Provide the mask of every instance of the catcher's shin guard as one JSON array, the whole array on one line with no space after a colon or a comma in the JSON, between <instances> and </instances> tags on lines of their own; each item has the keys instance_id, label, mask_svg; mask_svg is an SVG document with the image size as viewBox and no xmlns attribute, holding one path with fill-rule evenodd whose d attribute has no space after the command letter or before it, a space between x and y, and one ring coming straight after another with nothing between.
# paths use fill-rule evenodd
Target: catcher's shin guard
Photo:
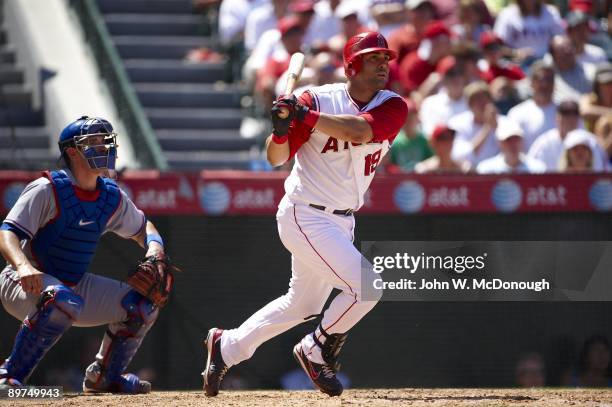
<instances>
[{"instance_id":1,"label":"catcher's shin guard","mask_svg":"<svg viewBox=\"0 0 612 407\"><path fill-rule=\"evenodd\" d=\"M4 384L17 383L21 384L25 383L39 362L46 353L72 325L82 310L84 303L82 298L67 287L60 285L54 285L46 288L42 293L37 305L37 309L33 315L26 318L23 324L18 331L12 351L9 357L0 367L0 383Z\"/></svg>"},{"instance_id":2,"label":"catcher's shin guard","mask_svg":"<svg viewBox=\"0 0 612 407\"><path fill-rule=\"evenodd\" d=\"M150 300L135 291L131 290L122 300L122 305L127 313L127 319L119 323L110 324L104 336L100 350L96 356L96 361L87 368L83 388L84 392L148 393L151 387L148 382L140 381L134 374L124 374L125 370L134 356L146 334L158 317L158 309L154 307Z\"/></svg>"}]
</instances>

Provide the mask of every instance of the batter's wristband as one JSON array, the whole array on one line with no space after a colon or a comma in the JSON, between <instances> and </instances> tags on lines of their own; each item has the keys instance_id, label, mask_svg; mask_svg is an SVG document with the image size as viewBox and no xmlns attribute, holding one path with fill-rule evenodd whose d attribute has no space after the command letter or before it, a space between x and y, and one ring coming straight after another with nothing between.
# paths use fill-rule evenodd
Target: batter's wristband
<instances>
[{"instance_id":1,"label":"batter's wristband","mask_svg":"<svg viewBox=\"0 0 612 407\"><path fill-rule=\"evenodd\" d=\"M319 112L317 111L309 110L304 117L303 122L308 126L312 128L314 128L320 116Z\"/></svg>"},{"instance_id":2,"label":"batter's wristband","mask_svg":"<svg viewBox=\"0 0 612 407\"><path fill-rule=\"evenodd\" d=\"M147 249L151 242L156 242L160 244L163 248L164 244L163 241L160 235L156 234L147 234L146 239L146 243Z\"/></svg>"},{"instance_id":3,"label":"batter's wristband","mask_svg":"<svg viewBox=\"0 0 612 407\"><path fill-rule=\"evenodd\" d=\"M287 142L288 140L288 135L286 134L282 136L279 136L275 134L273 134L272 137L272 141L276 144L283 144Z\"/></svg>"}]
</instances>

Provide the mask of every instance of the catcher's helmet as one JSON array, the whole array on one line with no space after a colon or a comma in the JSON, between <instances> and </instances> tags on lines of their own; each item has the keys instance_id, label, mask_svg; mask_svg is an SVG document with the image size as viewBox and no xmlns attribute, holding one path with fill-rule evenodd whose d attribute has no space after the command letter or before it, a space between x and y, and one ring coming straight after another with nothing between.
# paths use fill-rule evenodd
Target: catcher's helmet
<instances>
[{"instance_id":1,"label":"catcher's helmet","mask_svg":"<svg viewBox=\"0 0 612 407\"><path fill-rule=\"evenodd\" d=\"M361 70L362 63L361 56L368 53L377 52L384 52L388 54L390 59L394 59L398 56L396 52L388 48L388 43L382 34L375 32L364 32L351 37L344 46L343 56L345 72L348 78L355 75Z\"/></svg>"},{"instance_id":2,"label":"catcher's helmet","mask_svg":"<svg viewBox=\"0 0 612 407\"><path fill-rule=\"evenodd\" d=\"M96 117L83 116L75 121L67 125L60 134L58 145L61 153L63 154L66 148L73 147L85 158L92 169L103 169L114 170L117 153L116 134L111 123L104 119Z\"/></svg>"}]
</instances>

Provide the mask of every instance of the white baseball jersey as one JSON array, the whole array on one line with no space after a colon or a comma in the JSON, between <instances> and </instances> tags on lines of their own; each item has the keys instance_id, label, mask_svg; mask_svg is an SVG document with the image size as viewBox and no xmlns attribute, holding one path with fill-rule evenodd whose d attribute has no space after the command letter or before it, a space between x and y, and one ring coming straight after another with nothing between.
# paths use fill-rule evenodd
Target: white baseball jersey
<instances>
[{"instance_id":1,"label":"white baseball jersey","mask_svg":"<svg viewBox=\"0 0 612 407\"><path fill-rule=\"evenodd\" d=\"M397 94L384 90L379 91L370 102L359 105L348 95L346 84L331 84L309 89L300 99L313 109L329 114L361 115L371 125L375 140L383 140L362 145L338 140L308 126L297 124L289 134L290 152L295 153L296 161L292 171L285 183L286 194L279 204L277 221L280 239L292 255L292 277L286 294L274 300L258 311L236 328L223 331L221 339L221 353L226 366L232 366L251 357L262 343L321 312L333 288L341 290L323 313L320 324L314 333L319 341L325 341L321 329L330 334L347 332L373 308L382 294L382 290L375 290L367 279L375 276L353 243L355 217L335 214L309 207L309 203L325 206L330 209L357 209L363 205L363 197L383 156L388 152L390 143L406 120L408 106ZM308 333L299 343L307 358L317 363L324 363L320 349L314 342L313 334Z\"/></svg>"},{"instance_id":2,"label":"white baseball jersey","mask_svg":"<svg viewBox=\"0 0 612 407\"><path fill-rule=\"evenodd\" d=\"M314 129L308 141L298 150L293 168L285 183L286 194L292 202L321 205L334 209L358 209L364 204L364 196L373 178L376 168L384 155L388 152L390 145L389 140L359 144L338 140ZM400 96L389 90L380 90L367 105L360 109L350 96L345 83L335 83L312 88L307 91L312 94L316 109L320 112L335 115L347 114L355 115L372 110L389 99Z\"/></svg>"}]
</instances>

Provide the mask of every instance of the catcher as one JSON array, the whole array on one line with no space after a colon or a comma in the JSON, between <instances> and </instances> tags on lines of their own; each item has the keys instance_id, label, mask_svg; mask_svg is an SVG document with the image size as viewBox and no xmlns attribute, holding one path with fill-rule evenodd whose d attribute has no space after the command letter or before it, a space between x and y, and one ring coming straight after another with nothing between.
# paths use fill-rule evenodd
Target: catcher
<instances>
[{"instance_id":1,"label":"catcher","mask_svg":"<svg viewBox=\"0 0 612 407\"><path fill-rule=\"evenodd\" d=\"M0 387L24 385L35 368L45 354L71 326L87 327L109 324L94 362L86 370L83 385L84 392L147 393L151 391L151 384L124 372L158 315L159 310L167 301L172 285L174 268L165 256L163 241L155 227L107 174L114 170L117 149L116 136L110 123L103 119L84 116L66 126L59 138L59 148L66 168L45 173L26 187L0 227L0 251L8 263L0 275L0 298L6 311L23 322L18 332L10 355L0 366ZM126 239L132 239L147 250L146 257L128 279L128 284L87 272L101 235L110 231Z\"/></svg>"}]
</instances>

